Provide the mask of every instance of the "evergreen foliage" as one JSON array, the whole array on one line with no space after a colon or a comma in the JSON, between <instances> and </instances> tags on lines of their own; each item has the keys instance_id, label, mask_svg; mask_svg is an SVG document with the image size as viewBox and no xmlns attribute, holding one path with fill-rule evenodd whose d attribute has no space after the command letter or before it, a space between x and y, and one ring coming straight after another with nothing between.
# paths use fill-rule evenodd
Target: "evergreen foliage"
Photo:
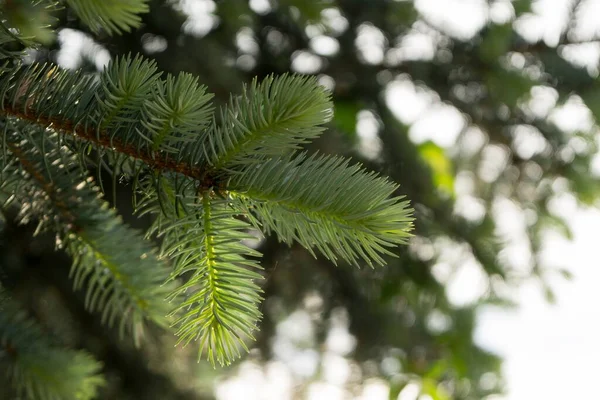
<instances>
[{"instance_id":1,"label":"evergreen foliage","mask_svg":"<svg viewBox=\"0 0 600 400\"><path fill-rule=\"evenodd\" d=\"M16 303L6 297L4 290L0 288L0 307L0 344L3 356L0 360L0 365L5 366L10 380L19 394L31 399L46 399L51 400L66 399L81 400L94 398L98 389L105 381L100 373L101 365L86 352L67 349L62 348L44 333L40 326L26 316Z\"/></svg>"},{"instance_id":2,"label":"evergreen foliage","mask_svg":"<svg viewBox=\"0 0 600 400\"><path fill-rule=\"evenodd\" d=\"M139 339L144 323L172 325L182 344L197 340L201 352L213 363L228 364L240 355L257 326L261 298L259 253L247 245L252 227L276 234L284 243L296 242L331 259L353 263L384 264L392 246L406 243L412 223L409 203L395 193L398 185L340 157L299 153L301 147L319 136L333 113L329 94L313 78L296 75L271 76L259 83L255 81L215 114L205 87L190 74L168 75L159 72L155 63L136 55L117 58L99 76L63 70L52 64L24 63L17 49L29 43L24 26L34 26L36 21L19 22L6 13L12 1L3 4L0 56L6 61L0 73L1 187L4 207L17 206L21 222L37 222L39 231L55 232L58 245L73 257L72 277L75 288L86 290L86 308L97 313L103 322ZM14 310L0 312L0 353L7 354L16 386L33 399L91 398L100 381L97 363L81 353L49 347L41 332ZM124 32L139 22L138 14L147 10L145 1L70 1L65 2L94 31L102 29L108 34ZM135 192L134 204L139 215L150 215L155 221L145 237L124 224L104 200L95 180L87 172L90 165L111 172L114 182L123 178L131 183ZM153 251L151 238L159 239L160 251ZM32 2L36 5L48 6L50 2Z\"/></svg>"}]
</instances>

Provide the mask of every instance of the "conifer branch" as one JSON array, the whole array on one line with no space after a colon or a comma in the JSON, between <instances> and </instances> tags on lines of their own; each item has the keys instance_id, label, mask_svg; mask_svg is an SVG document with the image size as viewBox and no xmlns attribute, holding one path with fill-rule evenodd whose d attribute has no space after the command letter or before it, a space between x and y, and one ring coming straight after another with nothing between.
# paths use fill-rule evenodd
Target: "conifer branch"
<instances>
[{"instance_id":1,"label":"conifer branch","mask_svg":"<svg viewBox=\"0 0 600 400\"><path fill-rule=\"evenodd\" d=\"M33 400L91 400L95 397L100 386L104 385L104 380L100 373L101 364L86 352L61 348L50 341L39 325L25 315L11 299L3 299L0 303L0 365L7 364L9 379L20 395L24 395Z\"/></svg>"},{"instance_id":2,"label":"conifer branch","mask_svg":"<svg viewBox=\"0 0 600 400\"><path fill-rule=\"evenodd\" d=\"M152 257L138 257L152 252L140 246L130 249L125 238L129 233L119 224L113 223L114 215L99 207L96 198L90 201L102 217L88 220L82 230L77 229L82 199L76 195L74 204L64 199L62 193L73 194L73 186L65 180L59 187L66 207L51 203L54 208L75 212L75 218L60 218L59 224L68 224L68 248L76 260L74 277L76 285L89 278L88 306L103 311L103 318L111 324L118 310L133 313L134 328L143 317L162 322L165 295L177 303L172 313L181 344L197 339L212 363L227 364L239 356L261 317L258 307L261 290L255 282L259 279L258 253L241 242L253 238L247 233L250 221L267 232L275 232L283 242L297 241L312 252L314 248L333 261L340 259L358 265L361 258L370 264L385 264L384 256L392 256L391 247L405 243L412 227L408 203L393 195L398 186L340 158L311 156L295 153L302 145L317 137L332 114L329 94L311 77L288 75L266 78L261 84L255 81L221 110L217 120L209 102L211 95L189 74L162 78L154 62L138 57L122 57L111 63L96 80L80 72L72 73L50 65L11 68L0 72L0 116L26 133L22 144L35 147L36 170L45 178L58 162L70 175L68 182L78 181L85 167L78 172L64 167L75 162L66 155L77 154L81 168L92 162L88 154L93 147L98 155L97 166L106 166L115 177L122 174L134 180L136 212L154 216L154 223L148 234L163 239L159 258L174 265L170 280L180 282L172 291L161 286L158 270L145 266ZM11 144L15 158L24 160ZM17 169L27 169L21 162ZM134 257L130 267L127 257Z\"/></svg>"},{"instance_id":3,"label":"conifer branch","mask_svg":"<svg viewBox=\"0 0 600 400\"><path fill-rule=\"evenodd\" d=\"M92 31L97 32L103 29L109 34L117 34L130 31L132 27L137 27L141 22L141 18L138 14L147 13L149 9L148 4L148 0L66 0L68 4L77 14L81 19Z\"/></svg>"},{"instance_id":4,"label":"conifer branch","mask_svg":"<svg viewBox=\"0 0 600 400\"><path fill-rule=\"evenodd\" d=\"M270 157L282 155L299 149L301 145L310 142L319 136L324 130L323 125L332 118L332 104L328 93L319 86L315 77L284 74L279 77L269 76L260 83L255 79L249 87L245 87L241 96L232 97L228 106L221 110L221 123L218 127L214 122L212 131L206 135L201 146L210 165L217 170L239 163L255 162L265 156Z\"/></svg>"},{"instance_id":5,"label":"conifer branch","mask_svg":"<svg viewBox=\"0 0 600 400\"><path fill-rule=\"evenodd\" d=\"M381 255L395 256L388 248L407 242L412 225L411 210L402 197L392 197L397 185L362 169L359 164L350 166L343 158L301 154L293 158L273 159L241 173L232 175L227 186L239 207L247 213L256 217L252 219L255 224L268 232L274 231L282 241L290 244L295 240L311 251L314 246L334 263L339 257L356 265L361 258L371 264L386 264Z\"/></svg>"},{"instance_id":6,"label":"conifer branch","mask_svg":"<svg viewBox=\"0 0 600 400\"><path fill-rule=\"evenodd\" d=\"M14 158L3 155L3 179L0 183L1 190L11 195L11 201L20 205L23 221L34 218L40 221L39 229L52 230L57 233L61 243L73 258L72 274L76 288L87 285L86 305L89 310L102 312L102 320L112 326L118 319L122 335L127 331L134 333L134 338L138 339L145 318L165 326L168 309L164 299L170 288L162 286L167 276L166 270L157 261L150 246L134 231L125 226L104 201L100 201L98 192L91 186L89 179L82 180L71 153L67 149L56 147L56 135L40 135L37 128L27 136L28 128L5 121L5 131L2 145Z\"/></svg>"},{"instance_id":7,"label":"conifer branch","mask_svg":"<svg viewBox=\"0 0 600 400\"><path fill-rule=\"evenodd\" d=\"M112 151L117 154L123 154L130 158L141 161L154 171L162 171L175 172L198 181L206 182L202 187L216 187L214 178L206 173L207 169L193 166L184 161L177 161L168 156L158 157L142 148L138 148L131 144L124 143L121 139L111 136L107 130L100 130L93 126L80 124L58 117L53 117L36 116L29 112L4 104L0 110L1 115L15 117L21 120L52 129L52 131L39 132L42 136L49 134L53 131L70 136L86 144L92 143L99 148Z\"/></svg>"},{"instance_id":8,"label":"conifer branch","mask_svg":"<svg viewBox=\"0 0 600 400\"><path fill-rule=\"evenodd\" d=\"M200 341L200 354L204 352L211 363L228 364L240 356L240 348L247 349L245 340L253 340L253 333L261 316L258 307L261 291L255 282L263 278L257 271L261 268L256 260L261 254L241 242L255 238L246 231L251 226L236 217L240 213L232 208L228 200L217 196L209 191L199 191L185 182L174 188L164 176L159 176L160 184L145 182L145 200L139 204L140 214L151 213L156 215L155 222L149 232L150 236L156 235L164 239L160 256L172 261L174 268L171 280L182 277L184 282L170 294L170 299L177 299L179 304L171 314L177 318L174 324L180 343L187 344L192 341ZM156 187L160 187L161 193L155 193Z\"/></svg>"}]
</instances>

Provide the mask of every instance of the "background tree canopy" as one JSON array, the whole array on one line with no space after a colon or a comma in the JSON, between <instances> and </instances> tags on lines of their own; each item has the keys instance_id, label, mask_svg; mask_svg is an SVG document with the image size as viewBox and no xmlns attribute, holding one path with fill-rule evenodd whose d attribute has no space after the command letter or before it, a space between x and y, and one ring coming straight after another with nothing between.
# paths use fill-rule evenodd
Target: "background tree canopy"
<instances>
[{"instance_id":1,"label":"background tree canopy","mask_svg":"<svg viewBox=\"0 0 600 400\"><path fill-rule=\"evenodd\" d=\"M134 348L83 308L83 294L72 290L68 279L69 259L54 252L53 238L32 236L33 228L6 222L2 232L1 277L46 329L72 346L86 349L102 362L108 381L99 399L162 399L231 398L219 383L240 375L268 378L295 398L305 398L320 389L319 382L335 383L347 399L360 395L367 386L389 385L389 399L396 399L400 391L414 388L431 399L484 399L502 392L501 359L479 347L473 340L477 311L484 304L511 305L510 289L524 280L536 279L551 301L548 276L569 274L542 264L540 254L544 236L553 230L569 238L570 232L560 208L560 199L573 198L585 205L596 205L600 191L597 132L594 120L600 113L598 22L590 19L592 0L556 1L551 6L560 8L561 35L556 36L534 28L549 2L522 0L428 0L406 1L378 0L222 0L151 1L139 28L119 36L110 36L104 28L92 33L68 8L56 11L58 37L47 37L48 47L28 53L30 60L56 62L65 68L99 72L109 60L121 55L141 53L155 60L162 72L191 72L223 104L248 81L290 71L316 75L321 84L332 91L335 114L324 135L307 150L349 156L392 178L415 207L415 235L384 268L342 268L297 246L287 247L270 236L258 244L265 268L263 318L255 346L244 361L216 371L207 362L196 363L196 348L173 348L175 339L156 328L139 350ZM131 216L131 187L123 181L115 198L119 211L133 226L146 227L148 222ZM13 399L7 385L0 385L0 398ZM462 286L449 286L462 276L472 277Z\"/></svg>"}]
</instances>

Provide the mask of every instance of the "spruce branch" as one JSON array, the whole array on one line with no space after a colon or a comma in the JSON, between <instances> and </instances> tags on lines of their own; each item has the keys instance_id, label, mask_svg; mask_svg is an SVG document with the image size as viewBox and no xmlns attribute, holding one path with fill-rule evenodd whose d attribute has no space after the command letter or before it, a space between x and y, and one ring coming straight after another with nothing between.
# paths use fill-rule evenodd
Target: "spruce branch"
<instances>
[{"instance_id":1,"label":"spruce branch","mask_svg":"<svg viewBox=\"0 0 600 400\"><path fill-rule=\"evenodd\" d=\"M22 44L35 45L39 43L49 44L55 39L55 33L52 27L57 21L53 14L60 8L58 0L35 0L31 1L21 0L4 0L0 5L0 20L5 27L9 27ZM13 55L18 56L15 52Z\"/></svg>"},{"instance_id":2,"label":"spruce branch","mask_svg":"<svg viewBox=\"0 0 600 400\"><path fill-rule=\"evenodd\" d=\"M392 247L406 242L412 225L407 201L393 195L398 186L341 158L297 154L297 149L323 132L323 125L331 116L331 99L314 78L295 75L268 78L260 84L255 81L221 110L219 119L213 115L208 93L190 74L162 77L155 64L140 57L122 57L113 62L97 78L47 65L20 66L0 72L0 112L7 122L17 121L26 133L22 145L37 143L38 169L42 175L52 171L52 159L62 154L77 154L80 167L92 162L113 172L114 182L122 175L133 180L136 194L134 200L138 214L151 214L155 221L147 236L163 239L159 258L174 265L171 280L180 283L176 289L169 291L177 332L183 345L196 339L212 363L227 364L239 356L261 317L258 307L260 300L258 253L241 242L249 238L247 219L267 232L275 232L283 242L297 241L312 252L316 249L334 262L339 259L358 265L361 258L370 264L383 264ZM125 284L110 256L81 259L81 265L96 262L112 274L134 314L143 316L142 303L132 293L143 290L152 298L149 279L136 287ZM124 243L100 238L102 232L115 232L114 238L126 235L101 219L86 226L85 234L94 233L93 242L104 255L113 246L120 252ZM106 284L98 275L92 275L93 289L89 304L111 307L104 317L110 322L121 305L108 302L94 291ZM78 235L73 252L86 248L89 255L96 252L86 245L87 236ZM95 148L98 160L91 160L88 153ZM78 164L61 158L59 165ZM118 262L126 262L127 248ZM78 265L76 271L89 271ZM65 193L73 189L66 184Z\"/></svg>"},{"instance_id":3,"label":"spruce branch","mask_svg":"<svg viewBox=\"0 0 600 400\"><path fill-rule=\"evenodd\" d=\"M0 60L4 61L9 60L14 60L22 54L22 49L25 45L25 40L17 34L13 32L3 24L0 24ZM2 66L1 69L6 68L6 66Z\"/></svg>"},{"instance_id":4,"label":"spruce branch","mask_svg":"<svg viewBox=\"0 0 600 400\"><path fill-rule=\"evenodd\" d=\"M312 141L324 131L322 125L329 121L332 115L332 104L328 92L320 87L315 77L284 74L278 77L269 76L260 83L255 79L249 87L244 87L242 95L233 97L228 106L222 109L220 115L221 125L213 124L213 129L207 132L200 148L204 149L206 161L216 170L229 167L237 163L256 162L259 158L277 156L299 149L301 145Z\"/></svg>"},{"instance_id":5,"label":"spruce branch","mask_svg":"<svg viewBox=\"0 0 600 400\"><path fill-rule=\"evenodd\" d=\"M272 159L260 165L232 175L227 186L240 208L249 214L253 214L255 224L268 232L272 231L277 234L280 240L290 245L295 240L311 251L316 248L334 263L339 257L355 265L361 259L378 264L386 264L381 255L394 256L390 248L406 242L410 236L409 232L412 226L411 210L407 201L393 195L398 186L372 172L367 172L358 165L349 165L348 160L336 157L301 154L293 158Z\"/></svg>"},{"instance_id":6,"label":"spruce branch","mask_svg":"<svg viewBox=\"0 0 600 400\"><path fill-rule=\"evenodd\" d=\"M140 14L149 12L148 0L66 0L70 8L73 9L80 19L94 32L98 32L102 29L110 35L128 32L133 28L138 27L141 22Z\"/></svg>"},{"instance_id":7,"label":"spruce branch","mask_svg":"<svg viewBox=\"0 0 600 400\"><path fill-rule=\"evenodd\" d=\"M198 78L186 73L182 73L176 78L169 74L165 81L158 81L156 97L144 103L144 126L149 134L139 133L147 138L152 143L151 150L156 151L162 150L166 153L176 153L178 161L190 158L189 150L197 146L196 140L198 135L208 124L213 111L210 101L214 95L206 93L206 88L198 84ZM188 143L192 144L179 150L176 145Z\"/></svg>"},{"instance_id":8,"label":"spruce branch","mask_svg":"<svg viewBox=\"0 0 600 400\"><path fill-rule=\"evenodd\" d=\"M174 265L171 281L181 276L183 282L171 293L170 298L178 300L178 306L173 310L179 343L186 345L193 340L200 343L199 358L204 351L210 363L228 364L241 356L240 348L247 350L246 340L254 340L253 333L261 316L258 306L261 290L255 281L262 279L258 262L259 253L243 244L244 240L255 239L247 231L250 225L236 217L240 213L232 208L228 199L220 198L209 191L198 192L193 186L183 182L174 188L164 176L154 178L162 181L158 184L146 181L145 200L139 204L140 214L153 213L157 216L148 235L162 237L161 257L171 260ZM161 193L156 193L156 187L160 188Z\"/></svg>"},{"instance_id":9,"label":"spruce branch","mask_svg":"<svg viewBox=\"0 0 600 400\"><path fill-rule=\"evenodd\" d=\"M86 286L86 307L92 311L101 311L103 321L111 326L118 320L121 334L132 332L137 340L146 319L165 326L168 305L163 301L170 289L162 285L167 278L167 271L156 259L150 245L136 232L125 225L99 196L98 192L79 170L72 154L65 148L59 148L56 144L58 136L41 134L38 127L28 134L27 127L12 124L6 120L2 146L7 150L3 158L3 177L20 176L19 180L10 179L0 183L0 189L11 194L11 201L20 206L21 219L25 221L34 218L40 222L39 229L55 231L62 245L74 259L71 274L76 289Z\"/></svg>"},{"instance_id":10,"label":"spruce branch","mask_svg":"<svg viewBox=\"0 0 600 400\"><path fill-rule=\"evenodd\" d=\"M8 366L8 374L11 382L20 395L26 395L28 399L37 400L86 400L95 398L99 387L105 384L100 371L102 365L86 352L62 348L51 342L40 326L31 319L10 299L3 299L0 303L0 365L4 364Z\"/></svg>"}]
</instances>

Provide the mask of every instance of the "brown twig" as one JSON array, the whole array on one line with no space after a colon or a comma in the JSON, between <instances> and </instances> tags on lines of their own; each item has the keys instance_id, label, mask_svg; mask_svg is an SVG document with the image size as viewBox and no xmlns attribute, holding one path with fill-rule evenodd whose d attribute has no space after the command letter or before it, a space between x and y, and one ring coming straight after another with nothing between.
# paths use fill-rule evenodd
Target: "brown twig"
<instances>
[{"instance_id":1,"label":"brown twig","mask_svg":"<svg viewBox=\"0 0 600 400\"><path fill-rule=\"evenodd\" d=\"M81 124L75 124L71 121L63 118L39 116L30 114L10 105L4 104L0 112L6 115L11 116L46 127L65 134L69 134L79 139L94 143L98 146L118 152L132 158L142 161L156 171L170 171L178 173L191 178L197 181L201 187L210 188L217 186L213 171L200 167L194 166L187 162L180 162L170 159L165 155L162 157L157 157L152 153L139 148L133 145L125 143L118 138L112 137L105 131L98 132L96 129L85 126Z\"/></svg>"}]
</instances>

